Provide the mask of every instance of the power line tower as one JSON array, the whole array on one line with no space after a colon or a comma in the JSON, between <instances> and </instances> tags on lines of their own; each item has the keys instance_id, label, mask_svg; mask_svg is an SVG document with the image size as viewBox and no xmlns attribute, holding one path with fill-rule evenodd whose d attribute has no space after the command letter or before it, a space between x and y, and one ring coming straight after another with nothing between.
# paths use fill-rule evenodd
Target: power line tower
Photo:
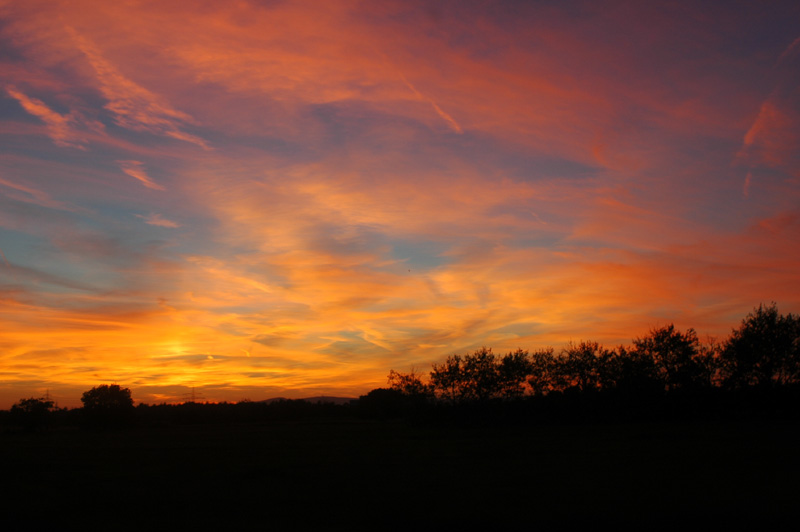
<instances>
[{"instance_id":1,"label":"power line tower","mask_svg":"<svg viewBox=\"0 0 800 532\"><path fill-rule=\"evenodd\" d=\"M183 403L196 403L196 399L205 399L201 394L196 394L196 389L194 386L191 388L191 392L186 392L179 395L183 398Z\"/></svg>"},{"instance_id":2,"label":"power line tower","mask_svg":"<svg viewBox=\"0 0 800 532\"><path fill-rule=\"evenodd\" d=\"M58 408L58 406L57 401L50 396L49 392L49 388L47 388L46 391L45 397L45 401L52 401L52 407L56 409Z\"/></svg>"}]
</instances>

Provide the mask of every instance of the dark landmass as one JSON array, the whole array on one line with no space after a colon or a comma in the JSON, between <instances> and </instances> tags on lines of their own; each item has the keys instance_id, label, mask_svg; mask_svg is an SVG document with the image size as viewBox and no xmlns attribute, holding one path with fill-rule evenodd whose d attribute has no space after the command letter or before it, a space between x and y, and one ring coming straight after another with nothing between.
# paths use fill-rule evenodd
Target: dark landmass
<instances>
[{"instance_id":1,"label":"dark landmass","mask_svg":"<svg viewBox=\"0 0 800 532\"><path fill-rule=\"evenodd\" d=\"M352 397L322 396L312 396L314 397L300 398L299 400L311 403L330 403L340 405L347 404L357 399L357 398ZM288 401L289 399L282 397L276 397L257 402L270 403Z\"/></svg>"},{"instance_id":2,"label":"dark landmass","mask_svg":"<svg viewBox=\"0 0 800 532\"><path fill-rule=\"evenodd\" d=\"M11 493L3 498L3 530L41 530L56 524L62 528L138 530L145 528L192 530L259 528L273 530L400 530L431 526L448 530L477 526L500 530L610 525L661 528L688 525L743 528L775 526L796 518L800 457L800 428L796 422L776 419L705 422L578 423L442 427L344 417L281 423L240 423L169 425L97 431L66 428L39 432L5 432L0 440L4 483Z\"/></svg>"}]
</instances>

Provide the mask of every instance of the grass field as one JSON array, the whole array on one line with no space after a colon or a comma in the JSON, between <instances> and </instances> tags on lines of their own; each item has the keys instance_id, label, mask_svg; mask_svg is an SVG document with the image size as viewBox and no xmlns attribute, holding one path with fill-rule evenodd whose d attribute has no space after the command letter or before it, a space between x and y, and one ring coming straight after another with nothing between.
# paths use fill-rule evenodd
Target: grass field
<instances>
[{"instance_id":1,"label":"grass field","mask_svg":"<svg viewBox=\"0 0 800 532\"><path fill-rule=\"evenodd\" d=\"M13 432L0 434L4 485L12 492L2 499L4 530L41 530L54 525L73 529L189 530L226 528L236 530L395 530L433 526L447 531L477 524L494 529L552 529L604 523L661 528L697 524L740 527L778 525L797 518L799 502L800 428L795 423L763 422L700 424L661 423L468 428L410 427L400 422L338 421L259 425L254 424L178 426L99 432L63 429L34 433Z\"/></svg>"}]
</instances>

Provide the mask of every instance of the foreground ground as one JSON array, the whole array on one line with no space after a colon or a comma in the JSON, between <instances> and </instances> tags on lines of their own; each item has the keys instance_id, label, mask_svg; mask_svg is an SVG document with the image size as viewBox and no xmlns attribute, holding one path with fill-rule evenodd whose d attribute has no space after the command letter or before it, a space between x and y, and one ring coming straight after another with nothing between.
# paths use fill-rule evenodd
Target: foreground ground
<instances>
[{"instance_id":1,"label":"foreground ground","mask_svg":"<svg viewBox=\"0 0 800 532\"><path fill-rule=\"evenodd\" d=\"M337 421L255 425L174 426L113 431L57 430L35 433L9 432L0 435L0 464L7 495L1 500L6 530L39 530L54 524L73 529L173 529L344 530L363 529L386 530L435 526L448 530L475 523L497 529L567 528L604 523L663 528L694 523L741 528L782 524L795 517L800 493L800 427L795 423L779 422L610 424L474 428L410 427L400 422Z\"/></svg>"}]
</instances>

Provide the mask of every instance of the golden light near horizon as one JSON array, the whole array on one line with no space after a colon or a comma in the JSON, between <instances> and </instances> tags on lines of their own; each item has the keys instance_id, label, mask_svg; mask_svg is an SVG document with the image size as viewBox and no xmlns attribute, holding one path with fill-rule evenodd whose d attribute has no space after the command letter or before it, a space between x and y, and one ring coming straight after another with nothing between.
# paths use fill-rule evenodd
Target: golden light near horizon
<instances>
[{"instance_id":1,"label":"golden light near horizon","mask_svg":"<svg viewBox=\"0 0 800 532\"><path fill-rule=\"evenodd\" d=\"M199 389L207 400L361 394L385 384L388 370L417 368L486 345L498 352L553 346L584 338L616 346L667 322L720 339L760 302L776 301L784 312L800 311L800 34L793 23L800 14L796 1L728 8L659 2L573 2L551 7L522 3L400 2L132 2L0 1L0 408L49 390L63 406L78 406L81 391L108 381L130 387L138 401L157 402Z\"/></svg>"}]
</instances>

